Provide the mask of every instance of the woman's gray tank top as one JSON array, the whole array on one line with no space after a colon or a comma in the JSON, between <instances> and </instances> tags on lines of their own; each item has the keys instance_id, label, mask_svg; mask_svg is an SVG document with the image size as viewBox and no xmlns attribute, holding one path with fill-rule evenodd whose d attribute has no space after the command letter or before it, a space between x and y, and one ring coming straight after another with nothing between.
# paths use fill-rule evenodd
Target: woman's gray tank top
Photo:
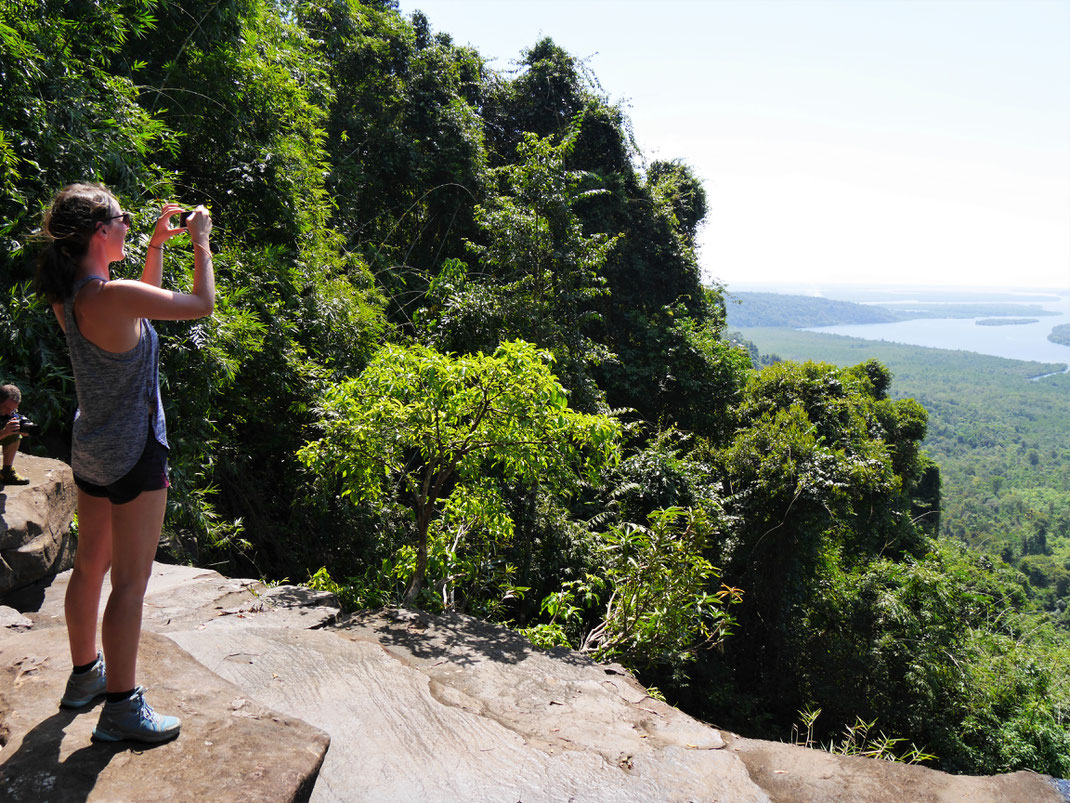
<instances>
[{"instance_id":1,"label":"woman's gray tank top","mask_svg":"<svg viewBox=\"0 0 1070 803\"><path fill-rule=\"evenodd\" d=\"M65 332L74 374L78 404L72 436L72 469L79 478L98 485L108 485L120 479L133 468L145 448L150 420L154 436L161 445L167 446L165 418L159 391L159 347L156 332L147 320L142 319L139 343L129 351L118 353L105 351L88 340L80 333L74 313L74 298L89 281L105 281L96 277L88 277L75 282L69 298L64 301Z\"/></svg>"}]
</instances>

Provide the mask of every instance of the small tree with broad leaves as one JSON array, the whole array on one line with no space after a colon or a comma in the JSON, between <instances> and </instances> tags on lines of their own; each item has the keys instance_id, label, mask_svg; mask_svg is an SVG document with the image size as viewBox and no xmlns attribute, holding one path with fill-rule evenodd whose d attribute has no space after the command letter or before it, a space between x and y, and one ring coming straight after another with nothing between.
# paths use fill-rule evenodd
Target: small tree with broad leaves
<instances>
[{"instance_id":1,"label":"small tree with broad leaves","mask_svg":"<svg viewBox=\"0 0 1070 803\"><path fill-rule=\"evenodd\" d=\"M406 605L413 602L423 586L427 565L429 528L447 506L477 520L493 537L504 539L512 535L513 523L494 477L568 492L582 479L594 480L601 468L619 457L620 423L610 416L579 413L569 408L567 395L549 367L549 355L524 341L503 342L492 355L450 356L422 346L385 345L359 376L329 388L323 401L321 419L322 437L304 446L298 457L317 473L333 475L342 483L341 495L379 499L401 486L410 501L415 524L416 568L405 595Z\"/></svg>"}]
</instances>

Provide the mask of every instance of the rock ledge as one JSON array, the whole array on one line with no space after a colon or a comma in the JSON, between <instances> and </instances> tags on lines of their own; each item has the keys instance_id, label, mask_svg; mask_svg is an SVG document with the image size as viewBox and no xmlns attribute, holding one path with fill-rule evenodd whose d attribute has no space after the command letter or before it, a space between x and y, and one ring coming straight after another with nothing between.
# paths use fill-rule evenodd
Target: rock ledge
<instances>
[{"instance_id":1,"label":"rock ledge","mask_svg":"<svg viewBox=\"0 0 1070 803\"><path fill-rule=\"evenodd\" d=\"M97 711L73 715L55 708L69 668L61 608L67 574L5 599L22 617L0 642L0 797L16 801L162 799L174 791L176 799L359 801L733 801L968 801L1066 803L1052 778L1030 773L988 777L954 776L920 767L843 757L784 744L750 740L711 728L654 699L620 667L598 665L567 649L541 653L514 632L469 617L384 609L341 617L331 596L294 586L271 587L187 567L156 565L147 595L140 672L154 705L183 716L183 734L174 742L148 750L93 745L88 739ZM153 783L152 795L138 794Z\"/></svg>"}]
</instances>

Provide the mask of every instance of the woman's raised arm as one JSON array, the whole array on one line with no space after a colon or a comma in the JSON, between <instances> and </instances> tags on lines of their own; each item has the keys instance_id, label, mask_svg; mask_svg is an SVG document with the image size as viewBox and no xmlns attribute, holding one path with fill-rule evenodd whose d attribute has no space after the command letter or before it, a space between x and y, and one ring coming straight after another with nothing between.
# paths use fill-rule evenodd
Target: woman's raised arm
<instances>
[{"instance_id":1,"label":"woman's raised arm","mask_svg":"<svg viewBox=\"0 0 1070 803\"><path fill-rule=\"evenodd\" d=\"M180 205L173 203L168 203L163 206L161 213L156 222L153 233L149 242L143 272L140 281L160 288L162 281L163 248L166 242L173 237L187 230L184 226L172 227L171 221L175 215L181 214L184 210Z\"/></svg>"},{"instance_id":2,"label":"woman's raised arm","mask_svg":"<svg viewBox=\"0 0 1070 803\"><path fill-rule=\"evenodd\" d=\"M169 222L170 217L183 210L175 205L167 205L158 222L152 238L164 237L164 242L182 231L189 231L194 251L194 276L192 293L165 290L159 286L162 273L162 256L160 249L151 247L141 281L119 280L109 282L102 286L92 302L94 306L99 305L104 312L127 318L146 318L156 320L187 320L205 317L213 313L215 292L214 273L209 237L212 226L209 211L203 206L199 206L188 216L186 228L172 228Z\"/></svg>"}]
</instances>

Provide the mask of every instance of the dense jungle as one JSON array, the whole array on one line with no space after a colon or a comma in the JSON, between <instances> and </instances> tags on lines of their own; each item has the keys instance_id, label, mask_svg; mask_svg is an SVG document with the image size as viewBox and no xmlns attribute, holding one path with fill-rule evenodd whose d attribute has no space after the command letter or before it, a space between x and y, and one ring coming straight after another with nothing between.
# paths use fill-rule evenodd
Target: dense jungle
<instances>
[{"instance_id":1,"label":"dense jungle","mask_svg":"<svg viewBox=\"0 0 1070 803\"><path fill-rule=\"evenodd\" d=\"M759 360L771 361L771 353L794 360L817 356L839 365L852 365L863 355L876 358L893 372L892 397L912 396L923 404L929 415L925 449L940 465L942 495L940 532L1019 569L1028 578L1035 601L1051 612L1063 631L1070 631L1070 395L1070 374L1062 373L1063 365L1019 361L979 354L778 328L743 329L741 334L763 352Z\"/></svg>"},{"instance_id":2,"label":"dense jungle","mask_svg":"<svg viewBox=\"0 0 1070 803\"><path fill-rule=\"evenodd\" d=\"M941 492L940 467L922 448L929 415L916 399L891 397L889 368L868 356L851 365L783 361L757 370L747 349L726 340L724 290L701 284L694 239L707 211L703 185L683 161L647 161L635 146L626 116L585 65L547 39L531 43L510 69L496 70L418 13L405 19L390 0L224 0L200 5L164 0L0 0L0 378L23 388L22 411L43 428L33 450L65 459L75 401L65 346L55 321L30 290L42 212L57 189L74 180L104 181L136 216L120 275L136 276L162 199L211 207L218 301L209 321L159 324L173 475L163 556L232 573L305 582L335 591L349 607L407 604L435 611L451 608L511 625L540 646L568 645L598 660L619 661L682 710L742 734L787 740L801 721L825 745L846 745L847 734L871 733L850 749L909 760L932 753L931 765L954 772L993 773L1023 768L1070 776L1070 649L1066 635L1018 567L940 535ZM168 244L165 285L188 286L192 259L180 236Z\"/></svg>"}]
</instances>

